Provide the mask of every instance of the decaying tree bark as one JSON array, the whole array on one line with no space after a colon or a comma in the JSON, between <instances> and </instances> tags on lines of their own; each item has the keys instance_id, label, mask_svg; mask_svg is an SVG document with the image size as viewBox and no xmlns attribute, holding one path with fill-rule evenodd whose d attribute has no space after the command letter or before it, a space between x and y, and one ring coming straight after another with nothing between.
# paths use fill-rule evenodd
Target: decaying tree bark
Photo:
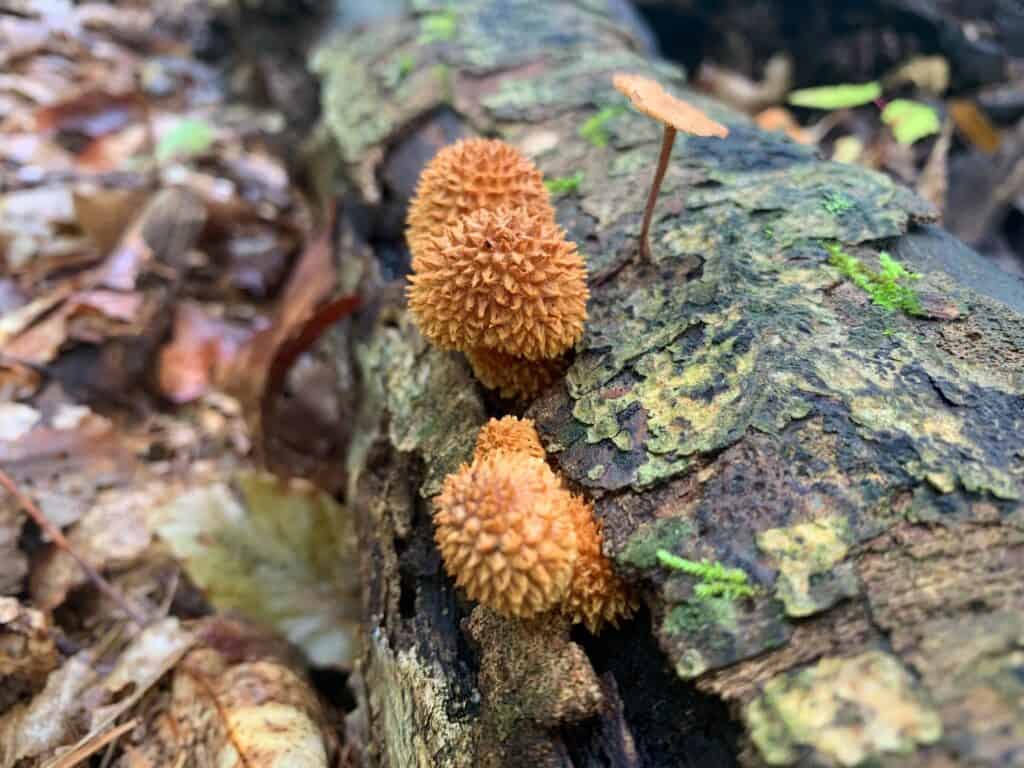
<instances>
[{"instance_id":1,"label":"decaying tree bark","mask_svg":"<svg viewBox=\"0 0 1024 768\"><path fill-rule=\"evenodd\" d=\"M350 500L361 525L366 631L358 685L369 750L383 766L825 765L1024 766L1024 288L933 226L929 207L879 174L819 160L812 151L754 129L745 119L693 95L693 99L732 130L726 141L690 139L678 143L652 227L653 266L635 259L642 207L658 150L659 126L625 107L610 83L613 70L650 74L681 92L680 73L646 53L621 2L512 0L416 1L404 18L343 35L317 54L325 118L351 209L375 214L374 250L360 260L348 233L339 248L345 285L373 296L353 349L363 388L357 436L350 450ZM587 329L567 377L525 411L537 421L554 466L595 500L610 557L644 595L645 609L634 621L596 638L554 622L507 622L463 601L444 574L431 538L430 501L445 475L469 457L478 425L507 407L479 389L462 357L426 347L404 312L392 238L420 167L438 147L466 132L501 136L534 157L548 178L576 179L557 200L558 218L587 257L592 294ZM876 270L883 251L922 276L911 282L912 314L884 309L828 262L841 252ZM657 549L744 569L759 591L750 599L698 598L692 577L659 564Z\"/></svg>"}]
</instances>

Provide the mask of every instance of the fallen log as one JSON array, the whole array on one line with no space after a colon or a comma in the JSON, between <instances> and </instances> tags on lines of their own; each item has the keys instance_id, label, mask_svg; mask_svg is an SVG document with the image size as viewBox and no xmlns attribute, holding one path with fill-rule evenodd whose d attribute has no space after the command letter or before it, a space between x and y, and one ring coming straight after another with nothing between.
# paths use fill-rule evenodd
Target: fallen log
<instances>
[{"instance_id":1,"label":"fallen log","mask_svg":"<svg viewBox=\"0 0 1024 768\"><path fill-rule=\"evenodd\" d=\"M347 208L373 247L357 249L350 229L339 246L342 289L370 297L351 349L361 382L360 414L349 456L349 503L361 529L365 632L352 733L363 732L372 764L384 766L571 765L1006 766L1024 763L1024 285L937 229L931 207L878 173L830 162L698 95L687 94L679 71L645 51L645 35L624 3L469 0L412 3L419 11L336 37L313 60L322 81L323 124ZM442 145L469 133L502 137L532 157L555 184L558 219L586 256L592 294L586 331L566 377L524 410L536 420L553 467L595 501L609 557L642 594L645 607L633 621L595 637L552 620L528 624L501 619L464 601L443 571L432 537L431 502L445 475L470 457L477 427L490 415L521 411L480 388L462 357L426 346L403 309L401 215L423 163ZM651 265L637 259L637 234L659 147L659 126L627 107L610 82L616 70L653 76L731 128L727 140L680 137L654 215ZM700 576L672 569L659 553L743 570L755 594L746 598L697 594Z\"/></svg>"}]
</instances>

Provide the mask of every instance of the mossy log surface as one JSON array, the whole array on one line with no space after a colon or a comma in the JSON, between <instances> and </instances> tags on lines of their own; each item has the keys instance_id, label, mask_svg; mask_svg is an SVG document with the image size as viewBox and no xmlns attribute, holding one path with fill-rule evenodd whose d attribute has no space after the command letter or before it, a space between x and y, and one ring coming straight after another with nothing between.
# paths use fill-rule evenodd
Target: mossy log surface
<instances>
[{"instance_id":1,"label":"mossy log surface","mask_svg":"<svg viewBox=\"0 0 1024 768\"><path fill-rule=\"evenodd\" d=\"M359 262L343 242L340 253L349 284L380 291L354 350L363 386L360 423L350 454L350 496L362 527L367 632L360 691L371 753L380 766L599 765L1024 766L1024 287L945 234L924 202L878 173L830 162L697 95L691 99L731 129L726 141L679 137L652 227L653 265L638 263L636 236L660 141L659 126L627 107L610 83L617 69L647 74L685 94L680 71L648 55L622 3L469 0L451 3L413 2L404 17L337 38L316 55L325 118L347 194L381 210L406 200L427 152L465 132L502 137L533 157L549 179L570 179L555 198L559 220L586 256L592 293L587 328L566 377L525 410L538 424L553 466L597 503L608 553L645 599L637 619L596 639L560 625L507 623L466 603L444 574L432 542L430 503L445 475L469 457L477 429L487 416L513 409L481 391L461 356L430 349L415 332L379 252ZM884 252L913 272L911 313L881 307L829 262L838 250L876 272ZM656 550L745 570L757 591L752 599L697 598L693 577L661 565Z\"/></svg>"}]
</instances>

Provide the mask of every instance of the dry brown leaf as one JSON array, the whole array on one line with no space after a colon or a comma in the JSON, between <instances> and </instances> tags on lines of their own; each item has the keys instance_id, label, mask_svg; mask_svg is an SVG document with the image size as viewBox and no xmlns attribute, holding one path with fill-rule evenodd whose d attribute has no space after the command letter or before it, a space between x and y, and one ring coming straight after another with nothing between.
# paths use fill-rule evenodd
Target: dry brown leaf
<instances>
[{"instance_id":1,"label":"dry brown leaf","mask_svg":"<svg viewBox=\"0 0 1024 768\"><path fill-rule=\"evenodd\" d=\"M336 272L331 251L331 226L326 226L320 236L311 241L297 263L280 299L277 311L269 327L254 335L224 371L224 387L241 401L244 409L253 421L253 433L258 435L264 395L275 359L286 342L302 330L304 324L314 315L317 308L335 288Z\"/></svg>"},{"instance_id":2,"label":"dry brown leaf","mask_svg":"<svg viewBox=\"0 0 1024 768\"><path fill-rule=\"evenodd\" d=\"M940 135L933 147L926 164L917 180L916 189L917 193L934 205L939 212L941 222L941 217L946 207L946 196L948 188L948 177L947 160L952 138L952 123L948 119L943 125Z\"/></svg>"},{"instance_id":3,"label":"dry brown leaf","mask_svg":"<svg viewBox=\"0 0 1024 768\"><path fill-rule=\"evenodd\" d=\"M707 61L702 62L696 78L697 86L722 101L748 114L752 114L781 102L792 87L792 62L789 56L784 54L776 54L770 58L766 64L762 81L755 81L739 73L718 66Z\"/></svg>"},{"instance_id":4,"label":"dry brown leaf","mask_svg":"<svg viewBox=\"0 0 1024 768\"><path fill-rule=\"evenodd\" d=\"M205 206L188 189L168 188L159 192L153 197L121 239L118 245L97 272L96 278L101 285L120 290L134 290L137 281L142 272L156 263L173 267L181 266L187 253L199 235L206 220Z\"/></svg>"},{"instance_id":5,"label":"dry brown leaf","mask_svg":"<svg viewBox=\"0 0 1024 768\"><path fill-rule=\"evenodd\" d=\"M805 144L814 144L813 137L805 130L799 124L793 116L791 112L783 107L770 107L758 113L755 117L755 123L763 130L774 132L782 132L798 143Z\"/></svg>"},{"instance_id":6,"label":"dry brown leaf","mask_svg":"<svg viewBox=\"0 0 1024 768\"><path fill-rule=\"evenodd\" d=\"M33 495L44 513L57 525L64 526L76 521L88 507L98 489L126 479L130 476L135 463L110 421L83 407L65 406L57 409L40 425L13 441L0 441L0 465L17 483L34 487Z\"/></svg>"},{"instance_id":7,"label":"dry brown leaf","mask_svg":"<svg viewBox=\"0 0 1024 768\"><path fill-rule=\"evenodd\" d=\"M262 766L281 768L325 768L334 764L338 742L314 690L299 670L301 666L278 641L242 624L213 618L198 629L204 643L188 654L174 670L171 704L167 716L148 719L146 734L132 745L132 766L172 766L186 744L189 759L208 754L212 763L223 768Z\"/></svg>"},{"instance_id":8,"label":"dry brown leaf","mask_svg":"<svg viewBox=\"0 0 1024 768\"><path fill-rule=\"evenodd\" d=\"M0 712L5 711L23 699L30 698L43 687L50 672L58 666L59 657L46 617L40 611L25 607L12 597L0 597Z\"/></svg>"},{"instance_id":9,"label":"dry brown leaf","mask_svg":"<svg viewBox=\"0 0 1024 768\"><path fill-rule=\"evenodd\" d=\"M101 188L84 186L74 190L73 195L75 214L79 226L92 240L102 253L106 253L116 245L129 225L143 206L149 194L148 190L141 188Z\"/></svg>"},{"instance_id":10,"label":"dry brown leaf","mask_svg":"<svg viewBox=\"0 0 1024 768\"><path fill-rule=\"evenodd\" d=\"M973 145L986 154L993 154L998 150L1001 143L1001 135L982 109L972 101L964 99L960 99L949 102L949 112L957 128Z\"/></svg>"},{"instance_id":11,"label":"dry brown leaf","mask_svg":"<svg viewBox=\"0 0 1024 768\"><path fill-rule=\"evenodd\" d=\"M152 535L147 525L145 511L165 503L180 491L180 486L155 481L124 487L101 490L88 510L67 534L67 539L76 552L101 572L109 568L122 570L137 562L147 551L152 541ZM33 565L29 583L33 604L49 611L62 604L70 591L88 582L88 577L66 550L51 545Z\"/></svg>"},{"instance_id":12,"label":"dry brown leaf","mask_svg":"<svg viewBox=\"0 0 1024 768\"><path fill-rule=\"evenodd\" d=\"M78 94L71 98L38 110L35 115L35 128L43 132L52 131L67 132L94 138L115 132L142 117L144 113L143 102L137 93L114 93L98 90L93 90Z\"/></svg>"},{"instance_id":13,"label":"dry brown leaf","mask_svg":"<svg viewBox=\"0 0 1024 768\"><path fill-rule=\"evenodd\" d=\"M233 362L240 349L252 335L253 331L209 316L199 305L192 302L183 302L177 306L172 339L160 352L158 371L160 392L172 402L181 403L196 399L206 392L210 385L221 378Z\"/></svg>"}]
</instances>

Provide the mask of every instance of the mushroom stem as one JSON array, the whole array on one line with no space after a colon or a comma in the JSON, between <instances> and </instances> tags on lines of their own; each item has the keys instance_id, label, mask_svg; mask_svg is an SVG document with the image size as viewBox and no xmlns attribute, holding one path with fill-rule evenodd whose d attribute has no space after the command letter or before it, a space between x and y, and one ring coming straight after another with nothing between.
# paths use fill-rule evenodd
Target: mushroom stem
<instances>
[{"instance_id":1,"label":"mushroom stem","mask_svg":"<svg viewBox=\"0 0 1024 768\"><path fill-rule=\"evenodd\" d=\"M657 168L647 201L640 236L640 250L642 258L647 261L651 261L649 241L649 231L653 215L654 206L665 174L677 131L674 127L666 126L664 131L660 155Z\"/></svg>"}]
</instances>

